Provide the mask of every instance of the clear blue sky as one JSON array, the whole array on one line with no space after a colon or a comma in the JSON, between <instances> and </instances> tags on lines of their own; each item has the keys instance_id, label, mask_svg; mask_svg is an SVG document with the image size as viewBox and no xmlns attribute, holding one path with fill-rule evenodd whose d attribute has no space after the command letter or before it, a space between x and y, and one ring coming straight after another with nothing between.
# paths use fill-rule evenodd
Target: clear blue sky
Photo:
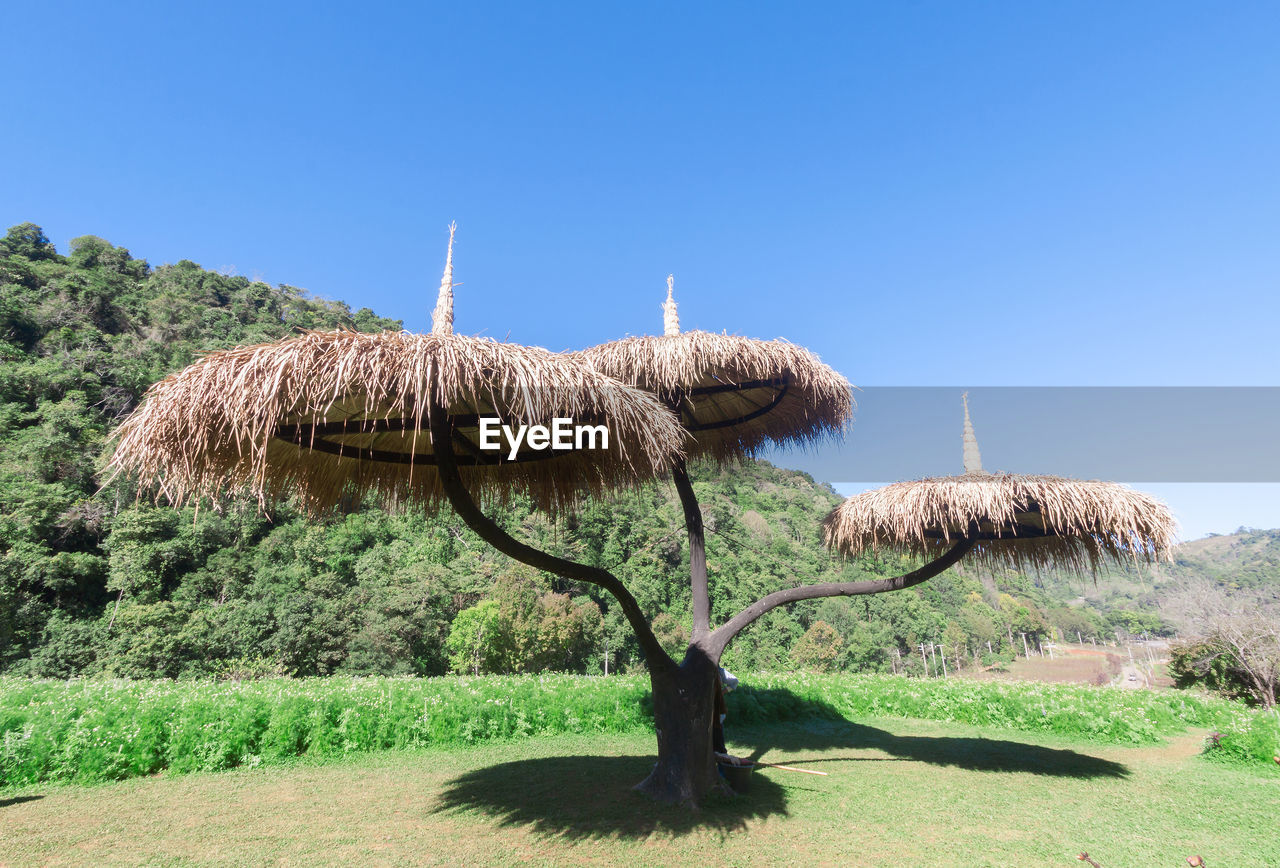
<instances>
[{"instance_id":1,"label":"clear blue sky","mask_svg":"<svg viewBox=\"0 0 1280 868\"><path fill-rule=\"evenodd\" d=\"M64 251L70 237L96 233L157 264L184 258L333 296L425 328L441 266L446 223L457 219L458 329L562 350L659 328L663 278L674 271L684 326L790 339L811 348L858 385L1276 385L1280 302L1280 7L1270 3L964 3L790 4L255 4L10 4L1 59L0 218L40 223ZM1254 520L1223 515L1224 529Z\"/></svg>"}]
</instances>

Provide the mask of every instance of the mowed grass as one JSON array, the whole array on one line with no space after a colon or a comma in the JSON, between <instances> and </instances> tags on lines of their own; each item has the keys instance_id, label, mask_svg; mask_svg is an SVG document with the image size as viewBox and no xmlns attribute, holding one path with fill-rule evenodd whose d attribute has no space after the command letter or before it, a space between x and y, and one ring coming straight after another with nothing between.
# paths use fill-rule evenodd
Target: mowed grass
<instances>
[{"instance_id":1,"label":"mowed grass","mask_svg":"<svg viewBox=\"0 0 1280 868\"><path fill-rule=\"evenodd\" d=\"M153 777L89 786L61 784L28 786L0 795L0 864L233 864L237 865L550 864L603 862L638 866L751 864L933 866L1079 865L1076 854L1087 851L1104 866L1176 866L1197 852L1216 867L1280 865L1280 776L1249 767L1216 765L1198 757L1200 734L1185 735L1159 746L1123 747L950 723L869 718L856 722L822 720L734 729L730 745L739 753L829 773L827 778L772 770L756 771L749 794L711 801L699 811L659 806L630 791L652 763L652 734L558 735L476 747L393 751L264 768Z\"/></svg>"}]
</instances>

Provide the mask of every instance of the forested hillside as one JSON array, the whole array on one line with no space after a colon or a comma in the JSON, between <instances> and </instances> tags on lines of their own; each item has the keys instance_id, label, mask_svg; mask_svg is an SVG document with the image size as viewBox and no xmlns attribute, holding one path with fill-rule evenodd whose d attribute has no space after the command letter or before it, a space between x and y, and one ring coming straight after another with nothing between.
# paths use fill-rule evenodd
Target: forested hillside
<instances>
[{"instance_id":1,"label":"forested hillside","mask_svg":"<svg viewBox=\"0 0 1280 868\"><path fill-rule=\"evenodd\" d=\"M306 328L382 331L400 323L289 287L210 272L187 260L155 268L97 236L77 237L62 256L34 224L20 224L0 240L0 672L52 676L101 673L127 675L509 672L545 670L596 671L641 665L637 649L613 601L592 588L534 573L496 553L450 514L410 509L394 515L370 508L310 521L285 503L262 515L253 505L232 505L220 513L154 505L123 480L99 490L105 439L150 384L209 350L276 339ZM1118 574L1109 596L1081 583L1013 574L980 575L962 566L912 591L869 598L820 600L773 612L738 637L725 659L730 667L888 670L918 666L917 645L937 641L952 650L1007 652L1010 638L1026 632L1029 643L1057 631L1098 635L1164 630L1147 577ZM721 620L766 591L787 585L902 572L911 564L894 558L843 563L828 556L819 541L820 520L840 499L830 487L761 461L695 468L695 485L704 507L715 616ZM518 501L496 511L501 522L540 547L614 569L631 586L666 642L681 645L688 619L687 555L680 507L670 483L660 482L585 507L555 523ZM1275 566L1276 535L1258 551Z\"/></svg>"},{"instance_id":2,"label":"forested hillside","mask_svg":"<svg viewBox=\"0 0 1280 868\"><path fill-rule=\"evenodd\" d=\"M1241 527L1233 534L1215 535L1181 544L1175 548L1173 562L1151 566L1110 566L1104 569L1095 581L1084 583L1054 573L1036 579L1050 597L1070 602L1075 607L1106 613L1106 620L1112 628L1137 634L1145 632L1167 634L1172 630L1161 613L1161 606L1179 586L1187 582L1205 582L1228 593L1235 590L1269 588L1280 592L1280 530L1265 530Z\"/></svg>"}]
</instances>

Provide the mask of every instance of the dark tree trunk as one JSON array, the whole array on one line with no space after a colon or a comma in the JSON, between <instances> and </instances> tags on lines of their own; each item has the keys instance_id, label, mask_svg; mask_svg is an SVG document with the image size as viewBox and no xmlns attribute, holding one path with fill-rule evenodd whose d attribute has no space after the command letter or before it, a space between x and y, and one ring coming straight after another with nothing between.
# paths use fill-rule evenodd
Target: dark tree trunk
<instances>
[{"instance_id":1,"label":"dark tree trunk","mask_svg":"<svg viewBox=\"0 0 1280 868\"><path fill-rule=\"evenodd\" d=\"M673 476L682 502L690 538L694 625L691 644L682 663L677 666L658 641L635 598L615 575L603 568L581 564L540 551L511 537L482 512L461 480L452 451L453 425L433 386L429 407L430 434L441 488L458 515L489 544L510 557L541 570L596 585L614 595L644 651L650 668L659 759L650 775L635 788L660 801L697 806L706 795L715 791L732 793L719 774L712 744L719 659L729 641L750 623L777 606L801 600L832 596L872 594L912 587L945 570L960 559L975 543L962 539L944 555L914 572L887 579L814 585L780 590L759 599L714 631L710 631L710 613L701 512L683 462L673 467Z\"/></svg>"},{"instance_id":2,"label":"dark tree trunk","mask_svg":"<svg viewBox=\"0 0 1280 868\"><path fill-rule=\"evenodd\" d=\"M637 790L663 802L696 806L712 791L729 792L717 768L712 742L712 728L714 716L714 694L718 672L717 663L701 648L692 645L679 668L650 670L658 748L658 760L649 776L636 786Z\"/></svg>"}]
</instances>

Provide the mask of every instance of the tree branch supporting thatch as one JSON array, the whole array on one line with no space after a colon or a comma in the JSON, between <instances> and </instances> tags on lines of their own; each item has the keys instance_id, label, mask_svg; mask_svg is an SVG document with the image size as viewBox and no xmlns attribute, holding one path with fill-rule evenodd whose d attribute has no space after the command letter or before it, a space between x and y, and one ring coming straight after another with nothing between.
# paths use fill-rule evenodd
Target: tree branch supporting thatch
<instances>
[{"instance_id":1,"label":"tree branch supporting thatch","mask_svg":"<svg viewBox=\"0 0 1280 868\"><path fill-rule=\"evenodd\" d=\"M619 603L646 656L650 669L675 670L677 666L654 635L637 601L616 576L604 569L570 561L533 548L513 538L503 530L479 508L462 481L449 444L453 435L453 426L433 387L429 409L430 431L440 485L454 510L464 522L491 546L512 558L535 568L573 580L594 584L610 593Z\"/></svg>"},{"instance_id":2,"label":"tree branch supporting thatch","mask_svg":"<svg viewBox=\"0 0 1280 868\"><path fill-rule=\"evenodd\" d=\"M709 644L714 659L718 659L730 640L748 625L769 611L779 606L803 600L837 596L869 595L908 588L922 583L943 572L963 558L976 544L971 540L961 540L941 556L913 572L889 578L840 583L824 583L781 590L772 593L751 604L712 633Z\"/></svg>"},{"instance_id":3,"label":"tree branch supporting thatch","mask_svg":"<svg viewBox=\"0 0 1280 868\"><path fill-rule=\"evenodd\" d=\"M705 548L705 536L701 510L689 478L684 460L680 458L673 466L673 479L682 504L689 541L693 623L691 639L696 644L710 631L710 609Z\"/></svg>"}]
</instances>

